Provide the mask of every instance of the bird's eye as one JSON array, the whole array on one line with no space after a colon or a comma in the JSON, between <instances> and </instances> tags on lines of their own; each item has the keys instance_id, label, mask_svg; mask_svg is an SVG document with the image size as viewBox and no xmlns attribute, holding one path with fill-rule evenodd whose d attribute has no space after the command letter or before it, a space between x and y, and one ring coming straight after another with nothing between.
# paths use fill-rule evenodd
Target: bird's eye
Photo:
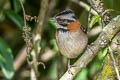
<instances>
[{"instance_id":1,"label":"bird's eye","mask_svg":"<svg viewBox=\"0 0 120 80\"><path fill-rule=\"evenodd\" d=\"M60 25L61 24L65 21L61 19L57 19L57 21Z\"/></svg>"},{"instance_id":2,"label":"bird's eye","mask_svg":"<svg viewBox=\"0 0 120 80\"><path fill-rule=\"evenodd\" d=\"M58 24L62 25L63 26L67 26L68 23L67 20L63 19L59 19L61 18L57 19Z\"/></svg>"}]
</instances>

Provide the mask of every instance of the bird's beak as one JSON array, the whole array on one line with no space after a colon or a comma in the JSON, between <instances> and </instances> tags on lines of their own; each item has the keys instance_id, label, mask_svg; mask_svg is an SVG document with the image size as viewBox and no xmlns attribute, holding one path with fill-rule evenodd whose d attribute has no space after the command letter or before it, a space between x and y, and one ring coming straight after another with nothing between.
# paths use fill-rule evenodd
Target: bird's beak
<instances>
[{"instance_id":1,"label":"bird's beak","mask_svg":"<svg viewBox=\"0 0 120 80\"><path fill-rule=\"evenodd\" d=\"M55 17L51 18L50 17L50 21L54 21L53 22L55 21Z\"/></svg>"}]
</instances>

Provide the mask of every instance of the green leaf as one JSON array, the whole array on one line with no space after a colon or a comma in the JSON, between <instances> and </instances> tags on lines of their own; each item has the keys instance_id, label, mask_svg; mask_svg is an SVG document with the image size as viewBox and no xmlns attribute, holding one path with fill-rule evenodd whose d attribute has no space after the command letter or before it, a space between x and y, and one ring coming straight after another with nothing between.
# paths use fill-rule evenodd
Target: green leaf
<instances>
[{"instance_id":1,"label":"green leaf","mask_svg":"<svg viewBox=\"0 0 120 80\"><path fill-rule=\"evenodd\" d=\"M97 15L93 16L89 24L89 26L91 29L93 25L99 21L100 15Z\"/></svg>"},{"instance_id":2,"label":"green leaf","mask_svg":"<svg viewBox=\"0 0 120 80\"><path fill-rule=\"evenodd\" d=\"M118 36L117 42L120 43L120 36Z\"/></svg>"},{"instance_id":3,"label":"green leaf","mask_svg":"<svg viewBox=\"0 0 120 80\"><path fill-rule=\"evenodd\" d=\"M99 52L98 57L101 61L103 58L104 58L108 51L108 47L105 48L101 51Z\"/></svg>"},{"instance_id":4,"label":"green leaf","mask_svg":"<svg viewBox=\"0 0 120 80\"><path fill-rule=\"evenodd\" d=\"M52 61L52 63L49 70L48 71L48 77L49 79L47 80L55 80L57 77L57 65L58 67L57 62L55 59L53 63Z\"/></svg>"},{"instance_id":5,"label":"green leaf","mask_svg":"<svg viewBox=\"0 0 120 80\"><path fill-rule=\"evenodd\" d=\"M49 22L52 26L53 28L57 29L57 28L56 24L52 21L49 21Z\"/></svg>"},{"instance_id":6,"label":"green leaf","mask_svg":"<svg viewBox=\"0 0 120 80\"><path fill-rule=\"evenodd\" d=\"M21 9L21 6L19 0L13 0L14 9L17 14Z\"/></svg>"},{"instance_id":7,"label":"green leaf","mask_svg":"<svg viewBox=\"0 0 120 80\"><path fill-rule=\"evenodd\" d=\"M14 9L17 14L22 8L19 0L13 0ZM21 0L22 3L26 2L24 1L26 0Z\"/></svg>"},{"instance_id":8,"label":"green leaf","mask_svg":"<svg viewBox=\"0 0 120 80\"><path fill-rule=\"evenodd\" d=\"M84 69L76 76L75 80L88 80L88 69L86 68Z\"/></svg>"},{"instance_id":9,"label":"green leaf","mask_svg":"<svg viewBox=\"0 0 120 80\"><path fill-rule=\"evenodd\" d=\"M53 45L53 49L57 52L59 51L58 47L56 43L56 41L57 40L53 39L49 42Z\"/></svg>"},{"instance_id":10,"label":"green leaf","mask_svg":"<svg viewBox=\"0 0 120 80\"><path fill-rule=\"evenodd\" d=\"M8 17L17 25L18 25L19 28L22 29L24 25L24 21L23 18L12 10L4 10L4 14Z\"/></svg>"},{"instance_id":11,"label":"green leaf","mask_svg":"<svg viewBox=\"0 0 120 80\"><path fill-rule=\"evenodd\" d=\"M113 3L114 9L119 10L120 10L120 6L119 3L120 5L120 0L113 0L114 5Z\"/></svg>"},{"instance_id":12,"label":"green leaf","mask_svg":"<svg viewBox=\"0 0 120 80\"><path fill-rule=\"evenodd\" d=\"M60 1L59 0L55 0L57 8L59 5Z\"/></svg>"},{"instance_id":13,"label":"green leaf","mask_svg":"<svg viewBox=\"0 0 120 80\"><path fill-rule=\"evenodd\" d=\"M112 8L113 10L114 3L117 1L115 0L102 0L106 8Z\"/></svg>"},{"instance_id":14,"label":"green leaf","mask_svg":"<svg viewBox=\"0 0 120 80\"><path fill-rule=\"evenodd\" d=\"M14 74L13 63L13 57L11 49L10 49L6 43L7 42L3 42L5 41L1 38L0 39L0 67L4 75L7 79L11 79L12 78Z\"/></svg>"}]
</instances>

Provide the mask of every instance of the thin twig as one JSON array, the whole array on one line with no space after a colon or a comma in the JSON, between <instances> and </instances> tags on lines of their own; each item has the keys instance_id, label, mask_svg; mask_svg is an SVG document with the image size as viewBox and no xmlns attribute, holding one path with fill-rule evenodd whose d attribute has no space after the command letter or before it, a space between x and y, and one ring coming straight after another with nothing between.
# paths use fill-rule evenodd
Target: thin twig
<instances>
[{"instance_id":1,"label":"thin twig","mask_svg":"<svg viewBox=\"0 0 120 80\"><path fill-rule=\"evenodd\" d=\"M89 31L88 31L87 35L88 33L88 37L92 37L97 35L102 31L102 27L101 26L97 26L94 28Z\"/></svg>"},{"instance_id":2,"label":"thin twig","mask_svg":"<svg viewBox=\"0 0 120 80\"><path fill-rule=\"evenodd\" d=\"M102 0L87 0L91 5L94 10L99 14L102 15L102 12L103 14L105 10ZM109 12L106 12L103 17L103 20L105 24L108 24L111 20L112 18Z\"/></svg>"},{"instance_id":3,"label":"thin twig","mask_svg":"<svg viewBox=\"0 0 120 80\"><path fill-rule=\"evenodd\" d=\"M26 21L25 14L26 16L25 10L23 4L21 0L19 0L20 3L22 8L24 19L24 26L28 26L26 25Z\"/></svg>"},{"instance_id":4,"label":"thin twig","mask_svg":"<svg viewBox=\"0 0 120 80\"><path fill-rule=\"evenodd\" d=\"M88 24L87 31L87 35L89 33L91 26L90 28L90 24L91 12L91 8L92 10L91 6L88 14Z\"/></svg>"},{"instance_id":5,"label":"thin twig","mask_svg":"<svg viewBox=\"0 0 120 80\"><path fill-rule=\"evenodd\" d=\"M34 75L34 76L31 76L31 79L34 80L34 77L35 75L37 78L38 74L38 65L39 63L43 65L44 69L45 67L44 63L40 62L38 62L38 55L40 52L41 48L40 43L41 39L41 35L43 30L44 23L47 11L48 5L49 0L41 0L41 6L39 14L38 23L33 33L33 38L34 36L33 41L33 48L31 52L31 54L33 57L33 66L35 69L35 73L33 69L31 69L31 74Z\"/></svg>"},{"instance_id":6,"label":"thin twig","mask_svg":"<svg viewBox=\"0 0 120 80\"><path fill-rule=\"evenodd\" d=\"M90 25L90 22L91 18L90 20L91 14L91 8L92 10L91 6L88 14L88 26L90 29L89 23Z\"/></svg>"},{"instance_id":7,"label":"thin twig","mask_svg":"<svg viewBox=\"0 0 120 80\"><path fill-rule=\"evenodd\" d=\"M86 9L85 10L89 11L90 9L91 8L91 11L90 12L95 15L97 15L97 12L90 7L90 6L82 1L74 0L71 1L74 2L78 4L82 7Z\"/></svg>"},{"instance_id":8,"label":"thin twig","mask_svg":"<svg viewBox=\"0 0 120 80\"><path fill-rule=\"evenodd\" d=\"M31 32L31 28L27 26L26 21L26 15L25 10L23 4L21 0L19 0L20 3L22 8L24 19L24 23L23 32L23 36L25 43L26 41L27 49L26 48L27 56L27 61L30 66L31 62L29 60L30 54L29 56L32 46L32 38L30 37L31 33L30 30Z\"/></svg>"},{"instance_id":9,"label":"thin twig","mask_svg":"<svg viewBox=\"0 0 120 80\"><path fill-rule=\"evenodd\" d=\"M24 7L21 1L19 0L22 7L24 19L24 23L23 32L24 30L23 35L24 39L26 42L27 48L26 52L27 50L27 58L28 64L32 66L31 68L33 72L34 73L30 76L32 77L31 80L37 80L38 71L37 66L37 59L35 53L34 55L34 51L31 51L33 45L32 38L30 36L31 31L30 33L31 29L31 28L27 26L26 21L26 15ZM30 61L29 62L30 53L32 55L32 59L34 60Z\"/></svg>"},{"instance_id":10,"label":"thin twig","mask_svg":"<svg viewBox=\"0 0 120 80\"><path fill-rule=\"evenodd\" d=\"M120 80L120 76L119 71L117 67L116 62L113 55L113 52L110 46L108 47L109 49L110 55L113 61L114 66L117 76L118 80Z\"/></svg>"},{"instance_id":11,"label":"thin twig","mask_svg":"<svg viewBox=\"0 0 120 80\"><path fill-rule=\"evenodd\" d=\"M26 47L25 47L23 48L22 48L18 54L19 55L15 58L14 63L14 70L17 71L19 69L26 59L27 55L26 52Z\"/></svg>"}]
</instances>

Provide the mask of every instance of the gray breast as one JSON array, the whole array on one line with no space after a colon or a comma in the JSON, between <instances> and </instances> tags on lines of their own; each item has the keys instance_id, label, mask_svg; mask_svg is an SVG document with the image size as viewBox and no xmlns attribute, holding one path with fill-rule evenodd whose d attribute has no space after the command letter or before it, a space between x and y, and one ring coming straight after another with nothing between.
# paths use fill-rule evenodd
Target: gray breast
<instances>
[{"instance_id":1,"label":"gray breast","mask_svg":"<svg viewBox=\"0 0 120 80\"><path fill-rule=\"evenodd\" d=\"M81 52L82 54L83 49L86 47L88 40L87 36L85 36L87 35L82 32L59 32L58 36L56 37L56 41L58 46L61 53L62 54L68 58L75 58L79 55L80 55Z\"/></svg>"}]
</instances>

